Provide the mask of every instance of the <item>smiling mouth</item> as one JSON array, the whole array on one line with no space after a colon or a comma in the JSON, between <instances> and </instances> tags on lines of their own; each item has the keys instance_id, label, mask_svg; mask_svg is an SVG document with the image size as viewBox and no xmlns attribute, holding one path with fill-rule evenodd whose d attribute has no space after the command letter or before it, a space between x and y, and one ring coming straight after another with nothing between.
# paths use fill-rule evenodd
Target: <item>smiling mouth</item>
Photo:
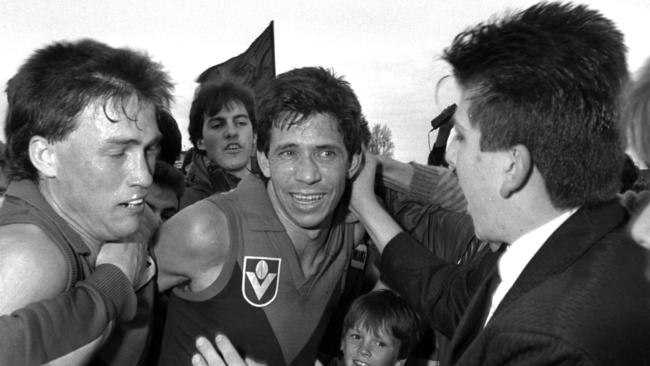
<instances>
[{"instance_id":1,"label":"smiling mouth","mask_svg":"<svg viewBox=\"0 0 650 366\"><path fill-rule=\"evenodd\" d=\"M291 194L292 198L300 203L309 204L313 203L318 202L324 198L325 194L320 193L318 194Z\"/></svg>"},{"instance_id":2,"label":"smiling mouth","mask_svg":"<svg viewBox=\"0 0 650 366\"><path fill-rule=\"evenodd\" d=\"M353 360L354 365L361 366L367 366L370 364L357 360Z\"/></svg>"}]
</instances>

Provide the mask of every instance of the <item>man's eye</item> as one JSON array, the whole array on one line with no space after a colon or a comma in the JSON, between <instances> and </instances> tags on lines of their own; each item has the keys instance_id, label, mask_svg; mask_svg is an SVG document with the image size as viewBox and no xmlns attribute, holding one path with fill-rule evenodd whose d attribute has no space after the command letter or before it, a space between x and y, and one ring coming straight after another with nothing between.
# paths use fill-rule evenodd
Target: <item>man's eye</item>
<instances>
[{"instance_id":1,"label":"man's eye","mask_svg":"<svg viewBox=\"0 0 650 366\"><path fill-rule=\"evenodd\" d=\"M278 154L280 157L288 159L292 158L295 156L295 152L290 150L285 150L287 151L283 151Z\"/></svg>"},{"instance_id":2,"label":"man's eye","mask_svg":"<svg viewBox=\"0 0 650 366\"><path fill-rule=\"evenodd\" d=\"M319 155L319 158L326 160L334 159L337 155L335 151L329 150L324 150L320 152L319 151L318 157Z\"/></svg>"},{"instance_id":3,"label":"man's eye","mask_svg":"<svg viewBox=\"0 0 650 366\"><path fill-rule=\"evenodd\" d=\"M123 150L118 150L114 151L109 151L107 155L113 158L120 158L125 156L125 151Z\"/></svg>"},{"instance_id":4,"label":"man's eye","mask_svg":"<svg viewBox=\"0 0 650 366\"><path fill-rule=\"evenodd\" d=\"M247 120L238 120L237 123L239 126L245 126L249 125L250 122Z\"/></svg>"}]
</instances>

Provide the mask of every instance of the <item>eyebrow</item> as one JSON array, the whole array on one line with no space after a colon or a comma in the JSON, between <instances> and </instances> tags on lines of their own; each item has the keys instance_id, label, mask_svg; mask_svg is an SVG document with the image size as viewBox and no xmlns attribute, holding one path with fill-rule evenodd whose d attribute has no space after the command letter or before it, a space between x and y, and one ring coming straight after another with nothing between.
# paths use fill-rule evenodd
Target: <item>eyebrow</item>
<instances>
[{"instance_id":1,"label":"eyebrow","mask_svg":"<svg viewBox=\"0 0 650 366\"><path fill-rule=\"evenodd\" d=\"M226 120L226 118L219 116L211 116L213 117L208 117L208 121L212 121L216 120L218 121L222 121ZM250 117L246 114L239 114L232 117L233 119L240 118L245 118L250 119Z\"/></svg>"},{"instance_id":2,"label":"eyebrow","mask_svg":"<svg viewBox=\"0 0 650 366\"><path fill-rule=\"evenodd\" d=\"M142 143L142 140L134 138L125 138L116 137L112 138L109 138L106 142L107 144L118 145L136 145ZM162 139L162 135L163 134L159 133L148 143L147 144L148 146L158 144Z\"/></svg>"}]
</instances>

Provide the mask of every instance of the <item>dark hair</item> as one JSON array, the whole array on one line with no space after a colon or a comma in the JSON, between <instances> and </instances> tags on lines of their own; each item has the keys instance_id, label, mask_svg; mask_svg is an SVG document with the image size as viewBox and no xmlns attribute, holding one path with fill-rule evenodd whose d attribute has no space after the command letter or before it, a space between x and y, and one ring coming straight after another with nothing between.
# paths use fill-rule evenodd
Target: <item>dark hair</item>
<instances>
[{"instance_id":1,"label":"dark hair","mask_svg":"<svg viewBox=\"0 0 650 366\"><path fill-rule=\"evenodd\" d=\"M39 178L36 169L30 161L28 149L30 139L34 136L41 136L52 142L62 141L79 126L76 118L85 108L94 103L102 103L105 110L108 103L122 110L127 100L135 95L140 103L150 103L159 108L166 108L170 102L172 85L168 76L162 69L161 65L152 61L147 55L125 48L114 48L93 40L82 40L74 42L58 42L36 51L19 69L17 73L8 82L6 91L8 100L5 128L7 141L10 173L11 179L30 179L35 181Z\"/></svg>"},{"instance_id":2,"label":"dark hair","mask_svg":"<svg viewBox=\"0 0 650 366\"><path fill-rule=\"evenodd\" d=\"M153 182L163 187L169 188L173 190L179 200L183 193L184 189L184 184L185 178L181 171L180 171L172 165L160 160L156 161L156 163L153 178Z\"/></svg>"},{"instance_id":3,"label":"dark hair","mask_svg":"<svg viewBox=\"0 0 650 366\"><path fill-rule=\"evenodd\" d=\"M160 143L160 151L158 159L163 161L173 166L180 155L182 148L182 136L180 130L176 121L168 111L164 110L157 110L157 124L162 136Z\"/></svg>"},{"instance_id":4,"label":"dark hair","mask_svg":"<svg viewBox=\"0 0 650 366\"><path fill-rule=\"evenodd\" d=\"M345 146L351 159L352 155L361 152L362 144L370 135L367 123L362 115L360 104L354 92L346 81L321 67L307 67L292 70L279 75L269 83L259 102L258 114L259 118L257 148L259 152L268 153L271 128L276 127L282 129L301 123L314 114L322 113L330 116L337 120L339 130L342 134Z\"/></svg>"},{"instance_id":5,"label":"dark hair","mask_svg":"<svg viewBox=\"0 0 650 366\"><path fill-rule=\"evenodd\" d=\"M566 208L597 203L610 198L618 191L623 160L623 151L618 128L620 113L619 93L628 77L623 36L613 23L594 10L570 4L542 3L496 21L479 25L459 34L444 54L444 58L453 66L455 76L464 89L470 91L471 104L468 112L472 126L478 125L481 133L481 151L495 151L521 144L529 148L533 163L540 171L553 204L558 208Z\"/></svg>"},{"instance_id":6,"label":"dark hair","mask_svg":"<svg viewBox=\"0 0 650 366\"><path fill-rule=\"evenodd\" d=\"M212 116L217 114L224 108L229 107L234 103L241 103L245 107L254 132L257 130L257 122L255 114L256 107L254 94L252 90L245 85L232 81L226 81L222 82L208 82L200 85L191 106L188 130L192 144L197 148L198 140L202 138L202 132L204 120L206 116Z\"/></svg>"},{"instance_id":7,"label":"dark hair","mask_svg":"<svg viewBox=\"0 0 650 366\"><path fill-rule=\"evenodd\" d=\"M401 342L398 358L403 359L407 358L419 341L423 333L421 316L401 297L392 291L385 290L372 291L357 298L351 305L344 318L343 334L357 325L376 333L383 331L397 339Z\"/></svg>"},{"instance_id":8,"label":"dark hair","mask_svg":"<svg viewBox=\"0 0 650 366\"><path fill-rule=\"evenodd\" d=\"M624 135L629 137L631 143L640 158L644 160L646 164L650 164L650 58L641 69L636 80L627 85L624 95L623 101L624 105L623 112L623 119Z\"/></svg>"}]
</instances>

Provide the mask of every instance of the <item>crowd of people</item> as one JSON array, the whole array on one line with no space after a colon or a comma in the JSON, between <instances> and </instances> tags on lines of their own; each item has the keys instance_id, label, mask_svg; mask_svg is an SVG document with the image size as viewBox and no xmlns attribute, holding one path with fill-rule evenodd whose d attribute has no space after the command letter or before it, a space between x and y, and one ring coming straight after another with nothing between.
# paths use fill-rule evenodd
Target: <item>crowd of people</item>
<instances>
[{"instance_id":1,"label":"crowd of people","mask_svg":"<svg viewBox=\"0 0 650 366\"><path fill-rule=\"evenodd\" d=\"M429 364L454 365L641 365L650 363L650 186L628 182L626 149L638 160L650 165L650 61L636 79L629 77L623 36L611 20L584 5L543 3L473 26L458 35L444 51L461 96L437 121L442 129L428 165L402 162L365 151L371 136L354 88L334 71L319 67L300 67L277 75L260 95L231 79L198 85L190 111L188 131L193 148L180 170L181 133L170 111L173 84L161 66L141 52L88 40L56 42L34 52L7 83L6 150L1 153L3 200L0 213L0 364L13 365L409 365Z\"/></svg>"}]
</instances>

